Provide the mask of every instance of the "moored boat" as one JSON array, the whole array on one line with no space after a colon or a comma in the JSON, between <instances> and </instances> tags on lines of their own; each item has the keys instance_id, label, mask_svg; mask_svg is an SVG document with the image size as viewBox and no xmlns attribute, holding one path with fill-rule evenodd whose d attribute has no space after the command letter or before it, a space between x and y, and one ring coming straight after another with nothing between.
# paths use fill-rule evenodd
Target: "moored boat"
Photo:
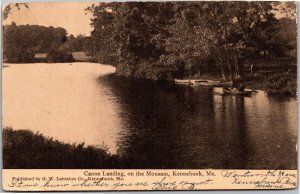
<instances>
[{"instance_id":1,"label":"moored boat","mask_svg":"<svg viewBox=\"0 0 300 194\"><path fill-rule=\"evenodd\" d=\"M175 79L175 83L180 84L190 84L190 80L186 79L185 80Z\"/></svg>"},{"instance_id":2,"label":"moored boat","mask_svg":"<svg viewBox=\"0 0 300 194\"><path fill-rule=\"evenodd\" d=\"M175 79L175 83L180 84L195 86L203 86L220 87L231 87L233 83L232 81L225 82L219 81L210 80L198 79Z\"/></svg>"},{"instance_id":3,"label":"moored boat","mask_svg":"<svg viewBox=\"0 0 300 194\"><path fill-rule=\"evenodd\" d=\"M175 79L175 81L174 79L175 83L179 84L194 85L196 81L197 82L206 81L208 80L194 79Z\"/></svg>"},{"instance_id":4,"label":"moored boat","mask_svg":"<svg viewBox=\"0 0 300 194\"><path fill-rule=\"evenodd\" d=\"M207 80L203 80L201 81L196 81L193 83L192 84L192 85L199 86L204 86L219 87L228 87L232 86L233 82L232 81L224 82L219 81Z\"/></svg>"},{"instance_id":5,"label":"moored boat","mask_svg":"<svg viewBox=\"0 0 300 194\"><path fill-rule=\"evenodd\" d=\"M236 89L228 88L223 88L223 93L226 95L235 95L246 96L250 96L254 93L257 91L248 90L246 91L247 90L243 91L240 91Z\"/></svg>"}]
</instances>

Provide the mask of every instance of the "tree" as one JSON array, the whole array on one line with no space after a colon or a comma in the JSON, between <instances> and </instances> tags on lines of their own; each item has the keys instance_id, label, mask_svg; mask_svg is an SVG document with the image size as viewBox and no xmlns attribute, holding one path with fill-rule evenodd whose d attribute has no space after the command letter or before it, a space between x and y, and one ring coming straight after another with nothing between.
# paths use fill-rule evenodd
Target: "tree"
<instances>
[{"instance_id":1,"label":"tree","mask_svg":"<svg viewBox=\"0 0 300 194\"><path fill-rule=\"evenodd\" d=\"M6 20L8 18L12 11L17 10L19 10L24 7L28 9L29 9L29 7L27 3L12 3L6 6L5 7L3 13L3 20Z\"/></svg>"},{"instance_id":2,"label":"tree","mask_svg":"<svg viewBox=\"0 0 300 194\"><path fill-rule=\"evenodd\" d=\"M64 50L69 51L67 52L72 52L85 51L87 44L88 38L85 36L80 34L75 37L72 35L69 36L63 46L62 46Z\"/></svg>"},{"instance_id":3,"label":"tree","mask_svg":"<svg viewBox=\"0 0 300 194\"><path fill-rule=\"evenodd\" d=\"M5 25L3 28L3 57L4 61L9 62L17 63L32 62L34 61L34 54L39 53L44 53L49 51L52 49L58 49L67 39L67 33L65 29L61 28L47 27L35 25L23 25L17 26L14 22L10 25Z\"/></svg>"},{"instance_id":4,"label":"tree","mask_svg":"<svg viewBox=\"0 0 300 194\"><path fill-rule=\"evenodd\" d=\"M182 72L181 76L193 74L201 69L207 68L207 63L211 54L211 49L209 44L211 38L208 29L204 28L201 24L197 19L197 12L202 4L195 2L182 2L180 3L176 3L173 7L174 16L172 25L165 26L168 33L169 37L166 37L165 46L165 53L160 56L160 63L164 65L170 66L174 66Z\"/></svg>"},{"instance_id":5,"label":"tree","mask_svg":"<svg viewBox=\"0 0 300 194\"><path fill-rule=\"evenodd\" d=\"M272 10L272 6L271 2L202 2L198 12L197 20L202 22L199 25L198 32L200 36L208 37L211 52L214 52L219 61L220 68L224 79L227 80L233 80L243 75L243 68L244 60L252 47L256 54L265 48L261 48L266 44L260 45L256 44L257 32L261 30L265 30L276 22L274 15L270 11ZM202 30L204 27L205 31Z\"/></svg>"},{"instance_id":6,"label":"tree","mask_svg":"<svg viewBox=\"0 0 300 194\"><path fill-rule=\"evenodd\" d=\"M154 69L158 67L162 69L171 67L186 73L185 76L191 75L201 69L213 69L218 68L222 74L224 80L233 80L238 79L243 76L245 59L261 57L261 53L270 53L274 48L275 42L279 41L282 45L277 48L295 48L295 43L292 41L294 37L290 37L289 45L287 45L284 39L279 39L280 34L272 33L280 28L284 28L275 17L274 10L278 4L274 2L205 2L147 2L103 3L90 9L93 13L92 25L94 29L91 36L89 44L89 51L91 55L97 55L101 61L108 59L119 67L126 66L133 75L145 66L151 67L146 70Z\"/></svg>"}]
</instances>

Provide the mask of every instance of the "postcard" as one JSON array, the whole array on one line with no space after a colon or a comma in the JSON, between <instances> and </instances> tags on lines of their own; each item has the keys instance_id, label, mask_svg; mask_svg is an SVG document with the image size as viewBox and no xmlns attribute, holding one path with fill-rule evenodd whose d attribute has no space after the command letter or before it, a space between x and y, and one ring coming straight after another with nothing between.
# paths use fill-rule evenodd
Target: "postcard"
<instances>
[{"instance_id":1,"label":"postcard","mask_svg":"<svg viewBox=\"0 0 300 194\"><path fill-rule=\"evenodd\" d=\"M57 191L182 190L271 189L293 189L297 187L297 111L297 2L245 1L166 1L162 2L57 2L13 3L2 5L3 22L2 81L2 117L3 155L2 186L5 191Z\"/></svg>"}]
</instances>

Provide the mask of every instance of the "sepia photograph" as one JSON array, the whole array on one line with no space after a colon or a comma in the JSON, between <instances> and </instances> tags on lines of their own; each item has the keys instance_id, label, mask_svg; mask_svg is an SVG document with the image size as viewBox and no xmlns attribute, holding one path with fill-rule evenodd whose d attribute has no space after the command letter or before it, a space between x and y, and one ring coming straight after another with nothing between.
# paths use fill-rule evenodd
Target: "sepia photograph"
<instances>
[{"instance_id":1,"label":"sepia photograph","mask_svg":"<svg viewBox=\"0 0 300 194\"><path fill-rule=\"evenodd\" d=\"M2 8L2 107L3 169L146 169L192 169L203 169L273 170L297 170L297 106L297 2L249 1L167 1L163 2L46 2L4 4ZM122 176L121 171L103 171L102 176ZM84 175L96 175L85 170ZM145 174L152 177L151 170ZM176 176L176 170L171 175Z\"/></svg>"}]
</instances>

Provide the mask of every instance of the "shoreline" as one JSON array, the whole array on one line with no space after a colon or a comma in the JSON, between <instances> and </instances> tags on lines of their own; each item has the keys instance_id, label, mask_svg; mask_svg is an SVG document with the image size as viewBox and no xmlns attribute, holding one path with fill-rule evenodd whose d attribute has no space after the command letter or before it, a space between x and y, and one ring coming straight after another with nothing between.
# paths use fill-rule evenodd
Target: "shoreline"
<instances>
[{"instance_id":1,"label":"shoreline","mask_svg":"<svg viewBox=\"0 0 300 194\"><path fill-rule=\"evenodd\" d=\"M267 75L259 74L252 76L254 77L246 76L236 81L240 82L245 84L245 89L256 90L260 90L265 92L269 95L275 97L282 97L293 98L297 99L297 77L296 73L288 73L285 72L281 73L275 73L271 75ZM199 75L194 76L184 77L181 79L199 79L217 81L224 81L221 76L211 74L207 73L209 74L205 74L198 76ZM156 79L137 77L125 75L121 75L116 71L114 74L121 77L127 78L131 78L135 80L141 80L157 82L161 81L170 82L174 82L175 79Z\"/></svg>"},{"instance_id":2,"label":"shoreline","mask_svg":"<svg viewBox=\"0 0 300 194\"><path fill-rule=\"evenodd\" d=\"M285 72L281 73L275 73L271 75L267 75L259 74L252 76L254 77L247 76L237 81L244 83L245 87L245 89L257 90L261 90L265 92L269 95L274 96L289 97L296 98L297 96L297 78L296 73L288 73ZM216 81L220 81L223 78L216 76L203 75L196 78L201 79L208 79Z\"/></svg>"},{"instance_id":3,"label":"shoreline","mask_svg":"<svg viewBox=\"0 0 300 194\"><path fill-rule=\"evenodd\" d=\"M252 77L247 75L237 81L244 83L246 89L259 90L265 91L269 95L277 97L286 97L297 98L297 72L279 72L271 74L256 74ZM160 78L157 74L161 73L165 75L161 77L165 77L166 72L164 71L158 72L160 71L152 72L148 72L149 75L138 75L132 75L132 72L129 72L124 69L120 69L118 65L114 74L118 76L128 78L132 78L136 80L159 81L167 81L174 82L174 77L167 76L167 78ZM181 78L183 79L204 79L216 81L223 81L222 75L215 73L206 73L199 75L194 75ZM1 68L8 68L12 64L30 64L32 63L3 63ZM64 62L64 64L70 63L70 65L73 63L83 63L86 61L75 61L71 62ZM93 62L91 63L102 65L108 65L114 67L114 65L97 63ZM38 62L33 64L53 64L51 63L44 63Z\"/></svg>"}]
</instances>

